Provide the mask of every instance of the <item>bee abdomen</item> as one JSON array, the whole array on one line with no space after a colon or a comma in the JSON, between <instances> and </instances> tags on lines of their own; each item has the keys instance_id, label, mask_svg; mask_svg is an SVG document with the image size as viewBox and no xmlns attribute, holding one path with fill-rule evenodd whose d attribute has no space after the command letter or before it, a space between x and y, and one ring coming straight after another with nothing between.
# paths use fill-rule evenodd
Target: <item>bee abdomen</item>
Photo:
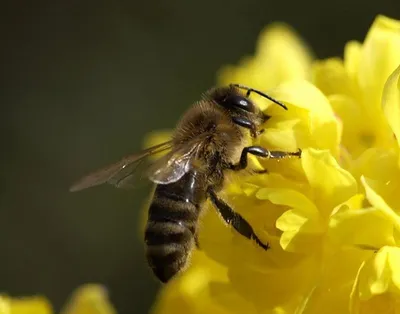
<instances>
[{"instance_id":1,"label":"bee abdomen","mask_svg":"<svg viewBox=\"0 0 400 314\"><path fill-rule=\"evenodd\" d=\"M145 238L146 244L150 246L167 245L186 242L191 240L193 236L191 231L181 223L170 221L164 220L166 221L148 221L145 233Z\"/></svg>"},{"instance_id":2,"label":"bee abdomen","mask_svg":"<svg viewBox=\"0 0 400 314\"><path fill-rule=\"evenodd\" d=\"M154 273L162 282L167 282L177 273L186 266L188 256L193 245L193 236L190 230L182 225L170 222L149 222L145 234L147 249L147 256L148 262Z\"/></svg>"},{"instance_id":3,"label":"bee abdomen","mask_svg":"<svg viewBox=\"0 0 400 314\"><path fill-rule=\"evenodd\" d=\"M194 245L194 238L195 228L198 216L196 207L193 204L180 201L156 197L151 205L149 209L149 218L145 232L145 239L147 246L147 258L150 266L153 270L154 274L163 282L167 282L169 280L186 266L190 253Z\"/></svg>"}]
</instances>

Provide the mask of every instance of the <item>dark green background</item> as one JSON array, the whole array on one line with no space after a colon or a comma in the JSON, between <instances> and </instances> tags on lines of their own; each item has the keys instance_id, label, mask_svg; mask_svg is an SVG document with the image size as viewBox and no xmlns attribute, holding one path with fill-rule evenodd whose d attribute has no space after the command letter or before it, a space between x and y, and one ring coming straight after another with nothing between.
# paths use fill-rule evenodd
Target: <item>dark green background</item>
<instances>
[{"instance_id":1,"label":"dark green background","mask_svg":"<svg viewBox=\"0 0 400 314\"><path fill-rule=\"evenodd\" d=\"M75 194L68 193L69 184L83 174L140 148L142 137L151 130L172 127L179 116L202 92L214 84L216 72L221 65L236 62L242 55L252 53L258 33L269 22L279 20L288 22L311 44L320 58L340 54L347 39L362 39L376 14L381 13L400 18L400 1L241 1L237 0L225 1L68 1L41 2L15 1L0 4L1 24L1 121L0 255L0 290L14 295L45 293L58 309L74 287L86 282L101 282L109 287L112 300L121 313L146 313L153 299L157 285L146 266L143 254L143 245L138 232L139 209L145 198L145 189L135 193L122 191L106 186Z\"/></svg>"}]
</instances>

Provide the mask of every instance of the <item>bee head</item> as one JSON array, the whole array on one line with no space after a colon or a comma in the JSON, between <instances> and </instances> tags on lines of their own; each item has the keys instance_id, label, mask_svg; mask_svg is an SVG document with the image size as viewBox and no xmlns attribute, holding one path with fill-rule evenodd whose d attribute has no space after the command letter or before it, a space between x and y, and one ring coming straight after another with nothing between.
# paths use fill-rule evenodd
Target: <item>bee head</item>
<instances>
[{"instance_id":1,"label":"bee head","mask_svg":"<svg viewBox=\"0 0 400 314\"><path fill-rule=\"evenodd\" d=\"M213 100L216 103L224 108L229 112L232 117L238 117L248 119L255 122L258 126L259 125L266 121L269 117L262 112L259 108L248 96L243 94L236 86L231 85L227 87L217 88L211 91L207 96Z\"/></svg>"}]
</instances>

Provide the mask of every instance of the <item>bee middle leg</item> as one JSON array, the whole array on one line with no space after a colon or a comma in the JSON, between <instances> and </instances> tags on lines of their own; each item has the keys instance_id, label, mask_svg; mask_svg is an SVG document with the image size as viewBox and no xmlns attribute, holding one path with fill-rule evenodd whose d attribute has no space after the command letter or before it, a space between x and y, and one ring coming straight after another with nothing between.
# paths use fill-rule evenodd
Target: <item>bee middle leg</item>
<instances>
[{"instance_id":1,"label":"bee middle leg","mask_svg":"<svg viewBox=\"0 0 400 314\"><path fill-rule=\"evenodd\" d=\"M212 202L226 223L230 225L240 234L250 240L254 240L259 246L265 250L268 250L270 247L268 243L264 244L258 237L251 226L241 215L237 213L227 204L221 199L220 199L212 188L209 188L208 191L209 196Z\"/></svg>"},{"instance_id":2,"label":"bee middle leg","mask_svg":"<svg viewBox=\"0 0 400 314\"><path fill-rule=\"evenodd\" d=\"M272 159L280 159L290 157L300 157L301 155L301 151L300 149L296 152L270 151L260 146L248 146L250 147L245 147L242 151L240 159L238 163L230 165L230 169L238 171L246 168L248 164L248 154L251 154L256 156L261 157Z\"/></svg>"}]
</instances>

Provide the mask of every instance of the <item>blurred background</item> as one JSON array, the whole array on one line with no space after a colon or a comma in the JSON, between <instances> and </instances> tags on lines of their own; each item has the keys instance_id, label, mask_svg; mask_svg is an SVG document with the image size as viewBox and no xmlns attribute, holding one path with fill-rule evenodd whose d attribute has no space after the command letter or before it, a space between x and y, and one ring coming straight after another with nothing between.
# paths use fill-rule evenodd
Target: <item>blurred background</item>
<instances>
[{"instance_id":1,"label":"blurred background","mask_svg":"<svg viewBox=\"0 0 400 314\"><path fill-rule=\"evenodd\" d=\"M284 21L293 26L313 48L318 57L341 55L345 42L350 39L362 40L375 16L380 13L400 19L400 4L399 0L387 1L277 1L236 0L170 1L82 1L11 1L1 4L1 105L0 118L1 136L0 243L0 291L15 295L46 294L58 310L76 286L89 282L103 283L109 288L111 299L120 313L146 313L154 300L158 285L145 264L142 236L138 228L142 205L146 200L147 190L125 191L104 186L74 194L68 192L69 184L84 174L141 148L143 137L152 130L171 128L184 110L215 82L215 73L224 64L237 62L243 55L253 53L258 34L265 25L273 21Z\"/></svg>"}]
</instances>

